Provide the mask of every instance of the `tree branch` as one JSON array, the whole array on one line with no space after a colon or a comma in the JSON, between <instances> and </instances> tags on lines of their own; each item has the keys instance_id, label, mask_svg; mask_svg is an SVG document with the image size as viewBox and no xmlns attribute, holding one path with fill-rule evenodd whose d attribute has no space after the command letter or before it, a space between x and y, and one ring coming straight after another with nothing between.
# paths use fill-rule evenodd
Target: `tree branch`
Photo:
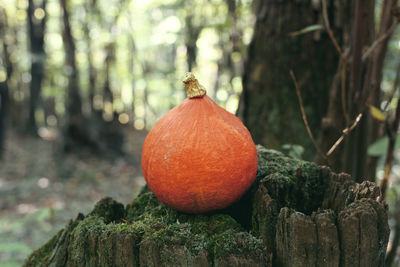
<instances>
[{"instance_id":1,"label":"tree branch","mask_svg":"<svg viewBox=\"0 0 400 267\"><path fill-rule=\"evenodd\" d=\"M385 104L384 108L382 109L385 113L386 112L393 98L397 88L398 83L399 85L400 79L400 61L397 68L396 74L393 85L392 90L392 91L389 98Z\"/></svg>"},{"instance_id":2,"label":"tree branch","mask_svg":"<svg viewBox=\"0 0 400 267\"><path fill-rule=\"evenodd\" d=\"M386 32L381 36L375 40L372 44L365 52L362 57L362 61L365 61L374 50L379 44L387 39L391 36L399 22L400 21L395 20L390 27L387 32Z\"/></svg>"},{"instance_id":3,"label":"tree branch","mask_svg":"<svg viewBox=\"0 0 400 267\"><path fill-rule=\"evenodd\" d=\"M334 36L333 31L331 30L329 21L327 13L327 7L326 0L323 0L322 3L322 11L325 27L332 42L335 48L341 57L343 57L343 53L337 41Z\"/></svg>"},{"instance_id":4,"label":"tree branch","mask_svg":"<svg viewBox=\"0 0 400 267\"><path fill-rule=\"evenodd\" d=\"M385 266L391 267L393 263L396 256L397 249L400 243L400 200L398 195L394 189L393 191L396 197L396 200L395 205L396 209L395 218L396 224L394 228L394 237L392 242L391 243L391 247L389 244L387 255L386 253Z\"/></svg>"},{"instance_id":5,"label":"tree branch","mask_svg":"<svg viewBox=\"0 0 400 267\"><path fill-rule=\"evenodd\" d=\"M295 86L296 92L299 102L300 108L302 115L303 120L308 134L318 153L329 163L327 158L321 151L313 135L308 122L304 108L304 107L300 90L295 77L293 70L290 70L290 74Z\"/></svg>"},{"instance_id":6,"label":"tree branch","mask_svg":"<svg viewBox=\"0 0 400 267\"><path fill-rule=\"evenodd\" d=\"M397 102L397 105L394 119L391 126L389 124L387 120L385 124L386 125L387 135L389 138L388 150L387 152L385 168L384 176L380 186L381 187L382 197L383 201L385 199L387 186L389 182L389 176L392 166L394 150L397 134L400 122L400 97ZM395 79L394 83L395 81L394 87L397 87L396 82L397 82Z\"/></svg>"},{"instance_id":7,"label":"tree branch","mask_svg":"<svg viewBox=\"0 0 400 267\"><path fill-rule=\"evenodd\" d=\"M346 128L343 130L343 134L341 136L329 150L326 155L327 156L331 155L335 150L339 144L343 141L344 137L350 133L358 124L361 119L363 114L361 113L360 112L351 126Z\"/></svg>"}]
</instances>

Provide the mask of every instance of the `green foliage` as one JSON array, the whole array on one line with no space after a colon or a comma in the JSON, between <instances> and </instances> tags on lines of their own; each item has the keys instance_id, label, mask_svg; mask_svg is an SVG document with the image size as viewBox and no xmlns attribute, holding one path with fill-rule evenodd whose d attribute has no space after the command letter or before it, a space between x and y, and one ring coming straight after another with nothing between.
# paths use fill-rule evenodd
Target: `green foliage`
<instances>
[{"instance_id":1,"label":"green foliage","mask_svg":"<svg viewBox=\"0 0 400 267\"><path fill-rule=\"evenodd\" d=\"M311 25L304 28L298 31L292 32L291 31L290 36L294 37L300 35L312 32L317 30L321 30L324 29L324 26L320 24L314 24L316 25Z\"/></svg>"},{"instance_id":2,"label":"green foliage","mask_svg":"<svg viewBox=\"0 0 400 267\"><path fill-rule=\"evenodd\" d=\"M386 155L389 143L389 138L386 136L380 138L368 147L368 155L371 156L382 156ZM398 136L396 138L395 147L393 148L398 149L400 148L400 136Z\"/></svg>"},{"instance_id":3,"label":"green foliage","mask_svg":"<svg viewBox=\"0 0 400 267\"><path fill-rule=\"evenodd\" d=\"M380 122L384 122L386 120L387 116L387 114L379 109L371 105L370 108L370 112L371 116Z\"/></svg>"},{"instance_id":4,"label":"green foliage","mask_svg":"<svg viewBox=\"0 0 400 267\"><path fill-rule=\"evenodd\" d=\"M284 144L282 147L288 155L294 158L301 159L304 152L304 147L300 145L290 144Z\"/></svg>"}]
</instances>

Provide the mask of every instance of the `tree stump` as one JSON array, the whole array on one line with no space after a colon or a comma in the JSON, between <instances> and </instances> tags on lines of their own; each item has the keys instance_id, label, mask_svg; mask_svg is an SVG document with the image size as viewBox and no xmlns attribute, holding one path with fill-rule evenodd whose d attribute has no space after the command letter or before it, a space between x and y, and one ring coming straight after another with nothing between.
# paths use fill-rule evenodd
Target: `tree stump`
<instances>
[{"instance_id":1,"label":"tree stump","mask_svg":"<svg viewBox=\"0 0 400 267\"><path fill-rule=\"evenodd\" d=\"M335 174L326 167L321 167L311 163L287 157L282 153L257 146L259 164L256 182L240 201L225 210L201 215L191 215L178 212L165 206L146 188L126 207L107 197L97 203L92 212L85 216L80 214L47 243L31 254L25 262L25 266L249 266L350 266L383 266L389 234L386 203L380 201L380 190L374 183L368 182L357 184L346 174Z\"/></svg>"}]
</instances>

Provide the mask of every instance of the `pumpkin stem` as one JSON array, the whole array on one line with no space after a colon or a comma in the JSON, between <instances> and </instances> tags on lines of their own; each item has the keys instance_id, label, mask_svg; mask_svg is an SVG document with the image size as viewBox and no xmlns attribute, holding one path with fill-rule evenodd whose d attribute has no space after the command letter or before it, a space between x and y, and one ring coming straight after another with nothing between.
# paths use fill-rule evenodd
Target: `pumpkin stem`
<instances>
[{"instance_id":1,"label":"pumpkin stem","mask_svg":"<svg viewBox=\"0 0 400 267\"><path fill-rule=\"evenodd\" d=\"M188 99L189 98L198 98L203 97L206 93L206 92L205 88L201 85L199 83L193 73L189 72L187 72L184 77L183 82L185 85L187 92Z\"/></svg>"}]
</instances>

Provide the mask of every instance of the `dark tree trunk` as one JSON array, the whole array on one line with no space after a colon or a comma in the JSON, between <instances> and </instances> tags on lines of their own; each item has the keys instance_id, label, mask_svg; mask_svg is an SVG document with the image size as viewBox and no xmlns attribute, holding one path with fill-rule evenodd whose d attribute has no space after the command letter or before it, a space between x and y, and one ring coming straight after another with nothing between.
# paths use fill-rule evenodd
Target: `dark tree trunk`
<instances>
[{"instance_id":1,"label":"dark tree trunk","mask_svg":"<svg viewBox=\"0 0 400 267\"><path fill-rule=\"evenodd\" d=\"M111 67L115 60L115 44L109 44L106 48L105 70L105 81L103 89L103 102L107 101L111 103L113 103L113 94L111 88L111 82L110 78L111 74Z\"/></svg>"},{"instance_id":2,"label":"dark tree trunk","mask_svg":"<svg viewBox=\"0 0 400 267\"><path fill-rule=\"evenodd\" d=\"M7 83L5 80L4 82L0 82L0 159L2 158L5 146L4 145L5 141L6 121L7 117L8 101L8 88Z\"/></svg>"},{"instance_id":3,"label":"dark tree trunk","mask_svg":"<svg viewBox=\"0 0 400 267\"><path fill-rule=\"evenodd\" d=\"M2 64L6 71L6 76L5 80L0 82L0 159L2 158L5 147L5 135L7 123L7 119L8 115L7 115L9 103L9 96L8 81L12 74L13 70L10 58L10 55L8 51L8 45L4 37L2 41L2 55L0 55L0 61ZM4 9L0 8L0 36L6 36L7 20L6 14Z\"/></svg>"},{"instance_id":4,"label":"dark tree trunk","mask_svg":"<svg viewBox=\"0 0 400 267\"><path fill-rule=\"evenodd\" d=\"M388 41L391 35L391 30L396 24L394 9L398 0L384 1L377 34L375 32L375 1L355 1L351 9L351 23L352 27L343 32L343 36L350 36L344 44L343 55L340 59L338 69L332 84L327 114L322 120L320 148L323 153L327 153L342 134L343 129L352 125L358 114L363 113L363 117L357 126L334 151L328 158L333 169L337 171L345 171L359 178L358 182L365 180L373 181L375 178L376 158L367 157L367 148L378 138L378 123L371 116L368 111L368 105L373 105L379 107L381 101L380 88L383 65L387 49ZM375 45L367 57L367 52L377 40L385 36L387 36ZM326 160L319 155L315 158L317 163L322 163Z\"/></svg>"},{"instance_id":5,"label":"dark tree trunk","mask_svg":"<svg viewBox=\"0 0 400 267\"><path fill-rule=\"evenodd\" d=\"M62 33L64 44L66 65L69 69L68 76L67 94L66 105L66 123L63 135L64 138L63 147L65 151L69 151L78 146L88 146L93 148L96 147L95 140L89 135L89 126L87 125L87 121L82 112L82 103L79 86L79 75L76 63L76 53L75 42L72 35L67 0L60 0L60 4L62 12Z\"/></svg>"},{"instance_id":6,"label":"dark tree trunk","mask_svg":"<svg viewBox=\"0 0 400 267\"><path fill-rule=\"evenodd\" d=\"M86 216L80 214L46 244L31 254L25 262L25 266L199 266L270 266L317 267L332 266L351 267L355 266L372 267L384 266L384 260L389 234L386 204L378 200L380 196L380 190L374 183L366 182L360 184L354 183L349 175L332 173L328 168L318 166L312 163L289 158L278 152L258 146L259 166L256 181L253 186L240 201L226 210L200 215L190 215L181 213L164 206L147 188L130 204L125 208L110 198L106 198L97 203L93 211Z\"/></svg>"},{"instance_id":7,"label":"dark tree trunk","mask_svg":"<svg viewBox=\"0 0 400 267\"><path fill-rule=\"evenodd\" d=\"M133 75L134 71L134 67L136 48L135 41L132 35L129 39L130 55L129 66L129 71L131 74L131 78L132 98L132 102L130 107L131 111L130 114L131 121L133 121L136 119L135 108L135 98L136 100L135 93L135 80Z\"/></svg>"},{"instance_id":8,"label":"dark tree trunk","mask_svg":"<svg viewBox=\"0 0 400 267\"><path fill-rule=\"evenodd\" d=\"M39 17L41 16L40 11L36 13L40 15L35 15L35 9L36 11L40 8L45 12L46 4L47 0L42 0L42 5L38 6L34 4L38 1L29 0L28 8L27 12L28 16L28 28L30 44L31 62L31 77L30 88L29 109L29 113L27 125L27 131L33 135L37 135L37 125L35 117L35 114L38 103L40 97L40 93L44 76L45 58L44 44L44 40L46 17L46 12L43 17Z\"/></svg>"},{"instance_id":9,"label":"dark tree trunk","mask_svg":"<svg viewBox=\"0 0 400 267\"><path fill-rule=\"evenodd\" d=\"M66 65L69 69L68 83L67 94L66 111L68 115L70 121L76 120L80 120L83 118L82 111L82 102L80 94L79 83L79 75L76 63L76 53L75 42L72 35L70 23L69 12L67 8L67 0L60 0L62 11L63 16L62 17L63 26L62 33L66 58Z\"/></svg>"},{"instance_id":10,"label":"dark tree trunk","mask_svg":"<svg viewBox=\"0 0 400 267\"><path fill-rule=\"evenodd\" d=\"M221 37L219 42L219 46L222 52L222 57L217 63L217 70L216 77L214 85L213 99L217 100L218 89L220 88L220 77L224 74L229 76L228 96L227 101L230 96L237 93L234 90L232 83L233 78L237 76L241 76L243 73L243 68L242 51L244 47L242 40L243 35L238 24L237 10L240 3L234 0L226 0L225 2L228 9L228 14L227 19L225 23L229 25L230 24L232 25L229 34L229 41L232 45L226 45L227 40L222 36L227 35L225 28L217 28L218 33ZM235 60L232 58L235 57ZM237 55L233 54L236 53Z\"/></svg>"},{"instance_id":11,"label":"dark tree trunk","mask_svg":"<svg viewBox=\"0 0 400 267\"><path fill-rule=\"evenodd\" d=\"M202 28L193 24L193 16L192 11L188 11L188 14L186 15L185 22L185 42L187 57L188 71L191 72L196 63L197 53L197 48L196 43L201 32Z\"/></svg>"},{"instance_id":12,"label":"dark tree trunk","mask_svg":"<svg viewBox=\"0 0 400 267\"><path fill-rule=\"evenodd\" d=\"M46 118L45 123L46 127L51 126L53 127L57 125L57 115L55 107L56 103L55 97L50 97L43 101L43 107L45 118ZM49 121L46 119L50 117L52 117L56 119L55 121Z\"/></svg>"},{"instance_id":13,"label":"dark tree trunk","mask_svg":"<svg viewBox=\"0 0 400 267\"><path fill-rule=\"evenodd\" d=\"M91 108L91 112L94 113L95 109L94 108L94 100L96 89L96 80L97 74L96 69L93 64L92 47L92 38L91 38L89 29L90 25L90 19L92 15L91 13L94 12L95 6L94 7L95 2L91 2L91 3L86 2L85 5L85 22L83 26L84 31L87 45L87 57L88 61L89 77L89 103Z\"/></svg>"},{"instance_id":14,"label":"dark tree trunk","mask_svg":"<svg viewBox=\"0 0 400 267\"><path fill-rule=\"evenodd\" d=\"M337 67L338 55L327 33L319 30L299 35L291 34L309 26L323 23L323 15L321 1L275 1L268 0L264 1L255 1L256 21L254 35L248 50L248 56L244 67L243 84L243 91L240 100L238 114L252 134L255 142L279 149L284 143L305 145L305 158L312 159L315 151L302 120L298 101L293 81L290 76L289 70L293 70L297 78L303 98L304 106L312 133L317 136L323 114L326 112L329 96L329 90L332 79ZM334 32L341 32L347 14L345 1L327 1L335 4L329 6L328 12Z\"/></svg>"}]
</instances>

